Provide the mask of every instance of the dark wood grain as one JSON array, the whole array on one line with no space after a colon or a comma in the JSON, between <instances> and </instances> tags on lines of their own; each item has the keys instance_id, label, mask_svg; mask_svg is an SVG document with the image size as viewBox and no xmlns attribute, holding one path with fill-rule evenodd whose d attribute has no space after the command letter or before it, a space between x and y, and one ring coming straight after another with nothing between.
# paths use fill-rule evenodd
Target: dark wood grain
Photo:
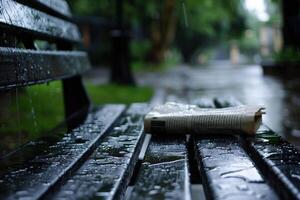
<instances>
[{"instance_id":1,"label":"dark wood grain","mask_svg":"<svg viewBox=\"0 0 300 200\"><path fill-rule=\"evenodd\" d=\"M20 49L8 48L0 48L0 89L7 89L12 88L18 86L23 86L30 85L38 83L42 83L50 81L69 77L81 74L90 68L90 64L86 53L78 51L40 51Z\"/></svg>"},{"instance_id":2,"label":"dark wood grain","mask_svg":"<svg viewBox=\"0 0 300 200\"><path fill-rule=\"evenodd\" d=\"M4 30L6 29L19 35L21 32L32 33L37 38L40 36L53 40L53 38L61 39L66 40L73 42L80 42L80 34L77 26L72 23L44 13L35 9L29 7L15 1L9 0L0 0L0 24L2 29Z\"/></svg>"},{"instance_id":3,"label":"dark wood grain","mask_svg":"<svg viewBox=\"0 0 300 200\"><path fill-rule=\"evenodd\" d=\"M245 148L256 164L256 165L268 181L272 187L274 187L282 199L300 199L300 151L293 146L282 138L268 127L266 125L262 125L254 137L240 137L240 140ZM242 103L236 99L232 98L231 99L225 98L221 99L216 99L215 102L219 107L228 107L233 106L242 105Z\"/></svg>"},{"instance_id":4,"label":"dark wood grain","mask_svg":"<svg viewBox=\"0 0 300 200\"><path fill-rule=\"evenodd\" d=\"M294 147L294 146L287 142L267 127L263 127L258 131L256 136L252 138L248 137L242 139L244 146L255 161L265 177L276 190L280 195L282 199L300 199L300 151Z\"/></svg>"},{"instance_id":5,"label":"dark wood grain","mask_svg":"<svg viewBox=\"0 0 300 200\"><path fill-rule=\"evenodd\" d=\"M138 176L135 184L133 190L129 199L174 199L187 200L191 199L188 166L187 150L186 148L185 137L180 138L154 138L150 143L144 159Z\"/></svg>"},{"instance_id":6,"label":"dark wood grain","mask_svg":"<svg viewBox=\"0 0 300 200\"><path fill-rule=\"evenodd\" d=\"M57 199L61 198L72 199L123 199L123 196L131 178L135 166L137 162L140 151L143 141L145 135L143 131L143 117L148 110L148 106L145 104L132 104L125 114L121 117L110 132L105 135L94 152L75 173L71 175L69 179L56 191L48 196L49 199Z\"/></svg>"},{"instance_id":7,"label":"dark wood grain","mask_svg":"<svg viewBox=\"0 0 300 200\"><path fill-rule=\"evenodd\" d=\"M53 16L64 19L69 20L71 20L72 15L69 7L67 2L64 0L14 0L25 5L33 8L46 13Z\"/></svg>"},{"instance_id":8,"label":"dark wood grain","mask_svg":"<svg viewBox=\"0 0 300 200\"><path fill-rule=\"evenodd\" d=\"M34 157L28 160L21 161L15 158L16 154L3 160L1 160L0 165L5 167L1 167L0 174L0 199L37 199L42 197L58 185L75 170L89 157L99 144L100 140L104 133L108 131L126 107L122 105L107 105L90 113L84 123L70 132L62 132L62 138L57 138L58 134L52 133L52 137L34 142L29 145L26 151L30 151L30 149L39 146L39 147L31 151ZM25 149L19 152L25 154ZM7 166L7 162L11 162L11 165Z\"/></svg>"},{"instance_id":9,"label":"dark wood grain","mask_svg":"<svg viewBox=\"0 0 300 200\"><path fill-rule=\"evenodd\" d=\"M236 136L212 136L205 138L198 137L195 139L196 147L196 153L200 168L205 191L207 199L265 199L272 200L279 199L277 195L266 182L260 173L239 143Z\"/></svg>"},{"instance_id":10,"label":"dark wood grain","mask_svg":"<svg viewBox=\"0 0 300 200\"><path fill-rule=\"evenodd\" d=\"M197 159L202 176L202 180L207 198L210 199L270 199L268 200L278 199L278 197L274 190L270 187L257 168L255 163L251 159L240 143L238 136L232 135L213 135L209 133L203 133L203 136L195 136L194 140L195 142L195 154L197 155ZM229 99L225 100L220 98L215 100L206 98L202 100L198 98L196 102L194 97L194 103L201 107L225 107L231 105L237 105L237 102L234 104L234 99Z\"/></svg>"},{"instance_id":11,"label":"dark wood grain","mask_svg":"<svg viewBox=\"0 0 300 200\"><path fill-rule=\"evenodd\" d=\"M64 0L35 0L38 2L41 4L42 4L48 7L57 12L66 16L70 17L72 16L70 10L70 9L66 1Z\"/></svg>"}]
</instances>

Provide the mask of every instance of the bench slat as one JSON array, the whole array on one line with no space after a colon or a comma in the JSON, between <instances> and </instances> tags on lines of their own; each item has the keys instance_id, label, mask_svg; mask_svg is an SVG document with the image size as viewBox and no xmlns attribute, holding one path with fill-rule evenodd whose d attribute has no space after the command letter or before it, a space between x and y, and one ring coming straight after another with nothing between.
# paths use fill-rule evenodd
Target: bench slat
<instances>
[{"instance_id":1,"label":"bench slat","mask_svg":"<svg viewBox=\"0 0 300 200\"><path fill-rule=\"evenodd\" d=\"M66 21L46 14L40 11L31 8L12 0L0 0L0 23L1 27L19 34L22 32L28 32L34 34L35 36L39 36L45 37L50 40L53 40L53 36L55 38L66 40L73 42L80 42L80 34L78 29L75 24Z\"/></svg>"},{"instance_id":2,"label":"bench slat","mask_svg":"<svg viewBox=\"0 0 300 200\"><path fill-rule=\"evenodd\" d=\"M123 196L131 177L136 163L137 163L138 157L143 141L145 135L143 131L143 117L149 109L146 104L133 104L123 116L118 121L112 131L105 135L100 144L92 155L60 188L56 193L48 195L50 198L81 199L97 198L102 199L122 199Z\"/></svg>"},{"instance_id":3,"label":"bench slat","mask_svg":"<svg viewBox=\"0 0 300 200\"><path fill-rule=\"evenodd\" d=\"M299 158L300 152L294 146L284 140L269 128L263 124L259 129L254 137L241 137L241 140L245 149L248 151L254 161L268 181L276 190L283 199L300 199L300 156ZM236 106L242 103L232 97L231 99L216 99L216 103L221 107Z\"/></svg>"},{"instance_id":4,"label":"bench slat","mask_svg":"<svg viewBox=\"0 0 300 200\"><path fill-rule=\"evenodd\" d=\"M299 158L300 152L294 146L284 140L269 128L264 125L257 131L256 137L242 137L241 140L245 148L256 162L257 166L261 169L261 171L268 181L278 192L282 198L287 199L300 199L300 156ZM220 107L225 107L232 106L241 105L242 103L232 97L231 99L217 99L216 102Z\"/></svg>"},{"instance_id":5,"label":"bench slat","mask_svg":"<svg viewBox=\"0 0 300 200\"><path fill-rule=\"evenodd\" d=\"M258 131L256 136L253 138L243 138L245 148L249 151L250 155L252 155L253 159L257 161L257 165L261 168L264 175L269 181L272 186L278 191L282 198L287 199L300 199L300 152L294 146L280 138L279 136L267 127L262 127L262 129Z\"/></svg>"},{"instance_id":6,"label":"bench slat","mask_svg":"<svg viewBox=\"0 0 300 200\"><path fill-rule=\"evenodd\" d=\"M196 152L201 172L205 191L208 199L266 199L274 200L279 198L277 196L264 180L249 157L239 144L237 138L228 136L221 137L211 137L210 135L209 139L200 138L196 138Z\"/></svg>"},{"instance_id":7,"label":"bench slat","mask_svg":"<svg viewBox=\"0 0 300 200\"><path fill-rule=\"evenodd\" d=\"M64 0L36 0L39 2L42 4L43 4L56 11L62 14L70 17L71 15L70 9L66 1Z\"/></svg>"},{"instance_id":8,"label":"bench slat","mask_svg":"<svg viewBox=\"0 0 300 200\"><path fill-rule=\"evenodd\" d=\"M10 88L18 86L22 86L29 85L37 83L43 83L51 80L55 80L65 78L76 75L81 74L90 68L90 65L87 54L85 52L75 51L40 51L19 49L9 48L4 48L0 47L0 89Z\"/></svg>"},{"instance_id":9,"label":"bench slat","mask_svg":"<svg viewBox=\"0 0 300 200\"><path fill-rule=\"evenodd\" d=\"M44 10L49 11L52 13L54 12L60 16L64 16L68 18L72 17L72 15L69 7L66 1L64 0L15 0L25 5L27 5L31 7L35 7L39 10Z\"/></svg>"},{"instance_id":10,"label":"bench slat","mask_svg":"<svg viewBox=\"0 0 300 200\"><path fill-rule=\"evenodd\" d=\"M39 151L30 149L30 143L28 151L34 152L35 156L31 159L20 161L16 159L17 155L13 155L5 160L1 160L0 166L6 166L6 162L12 162L9 167L1 168L0 175L0 198L16 199L20 198L35 199L40 198L52 189L66 177L79 167L94 150L99 143L99 141L102 136L112 125L125 109L125 106L121 105L106 105L100 109L89 114L85 122L80 126L66 135L62 130L63 137L56 142L50 141L55 139L55 137L50 140L44 140L34 143L42 148ZM19 154L26 154L25 150L21 150Z\"/></svg>"},{"instance_id":11,"label":"bench slat","mask_svg":"<svg viewBox=\"0 0 300 200\"><path fill-rule=\"evenodd\" d=\"M199 169L202 174L202 178L206 195L208 199L240 199L238 198L247 199L278 199L277 195L269 186L256 168L254 164L240 144L237 137L228 135L222 136L216 136L209 135L195 138L195 142L196 146L195 151L199 165ZM210 103L207 99L202 100L200 99L196 101L199 107L223 107L220 105L224 105L224 101L220 99L213 101L212 98Z\"/></svg>"},{"instance_id":12,"label":"bench slat","mask_svg":"<svg viewBox=\"0 0 300 200\"><path fill-rule=\"evenodd\" d=\"M138 176L129 199L191 199L190 190L187 155L187 151L185 142L185 138L181 138L177 139L172 138L166 139L167 138L160 139L152 138L147 151Z\"/></svg>"}]
</instances>

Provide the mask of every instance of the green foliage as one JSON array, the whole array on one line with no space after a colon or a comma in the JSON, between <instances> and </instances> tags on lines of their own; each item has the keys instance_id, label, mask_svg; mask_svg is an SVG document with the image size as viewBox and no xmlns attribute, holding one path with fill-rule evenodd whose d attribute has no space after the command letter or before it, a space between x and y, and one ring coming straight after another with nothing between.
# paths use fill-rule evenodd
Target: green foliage
<instances>
[{"instance_id":1,"label":"green foliage","mask_svg":"<svg viewBox=\"0 0 300 200\"><path fill-rule=\"evenodd\" d=\"M135 102L148 102L151 98L153 94L153 89L149 87L140 87L128 86L112 84L100 85L95 85L87 82L86 86L88 93L89 94L91 98L93 103L97 105L99 104L114 103L120 103L129 104Z\"/></svg>"},{"instance_id":2,"label":"green foliage","mask_svg":"<svg viewBox=\"0 0 300 200\"><path fill-rule=\"evenodd\" d=\"M9 107L9 111L2 121L6 121L8 124L1 126L0 132L16 132L20 131L26 134L34 134L30 136L52 129L64 120L64 108L62 92L62 87L60 81L50 83L49 85L42 84L26 88L20 91L19 90L17 100L15 95L12 95L11 103ZM148 87L136 87L116 85L112 84L102 85L95 85L87 82L86 87L88 92L94 104L119 103L123 103L127 104L135 102L145 102L149 101L154 91ZM10 119L18 119L19 117L21 122L20 127L16 125L16 121Z\"/></svg>"},{"instance_id":3,"label":"green foliage","mask_svg":"<svg viewBox=\"0 0 300 200\"><path fill-rule=\"evenodd\" d=\"M284 49L278 53L275 53L273 57L275 62L278 63L300 63L300 55L299 51L296 50L292 48L286 48Z\"/></svg>"},{"instance_id":4,"label":"green foliage","mask_svg":"<svg viewBox=\"0 0 300 200\"><path fill-rule=\"evenodd\" d=\"M220 28L224 29L224 32L234 31L230 33L239 35L240 30L243 28L243 11L242 0L228 0L224 1L214 0L181 0L177 2L177 15L179 18L179 23L181 26L185 26L183 7L183 2L187 10L187 16L189 25L188 30L196 31L196 32L209 35L217 35ZM125 1L125 14L126 18L130 23L132 25L141 25L146 24L151 20L156 19L161 13L161 8L164 1L158 0L145 1L143 0L136 0L132 3L129 1ZM83 0L70 0L71 7L72 7L75 14L84 15L110 16L114 16L115 8L115 1L107 0L95 0L91 1ZM235 30L231 28L237 28Z\"/></svg>"},{"instance_id":5,"label":"green foliage","mask_svg":"<svg viewBox=\"0 0 300 200\"><path fill-rule=\"evenodd\" d=\"M245 35L245 36L238 40L238 44L240 48L241 52L243 52L243 54L248 55L248 56L257 54L260 47L258 34L254 31L252 30L248 30Z\"/></svg>"},{"instance_id":6,"label":"green foliage","mask_svg":"<svg viewBox=\"0 0 300 200\"><path fill-rule=\"evenodd\" d=\"M95 16L112 17L114 13L114 1L108 0L70 0L68 1L72 9L72 11L75 15L88 16Z\"/></svg>"},{"instance_id":7,"label":"green foliage","mask_svg":"<svg viewBox=\"0 0 300 200\"><path fill-rule=\"evenodd\" d=\"M146 40L133 40L130 45L131 55L134 60L138 62L142 62L144 59L146 55L149 51L151 47L151 45L150 41L145 39Z\"/></svg>"},{"instance_id":8,"label":"green foliage","mask_svg":"<svg viewBox=\"0 0 300 200\"><path fill-rule=\"evenodd\" d=\"M1 98L0 121L0 132L1 136L0 149L0 153L10 151L30 140L33 140L55 127L64 120L64 113L62 91L61 83L59 82L53 82L48 85L37 85L30 87L23 88L13 91L1 94Z\"/></svg>"},{"instance_id":9,"label":"green foliage","mask_svg":"<svg viewBox=\"0 0 300 200\"><path fill-rule=\"evenodd\" d=\"M74 14L82 16L95 16L108 17L112 20L116 15L115 11L116 5L115 6L116 0L91 0L93 1L87 0L69 0L70 5ZM151 18L159 13L159 9L160 1L156 0L147 1L141 0L137 0L133 1L124 1L124 12L125 20L128 24L133 25L138 25L146 22L144 19Z\"/></svg>"},{"instance_id":10,"label":"green foliage","mask_svg":"<svg viewBox=\"0 0 300 200\"><path fill-rule=\"evenodd\" d=\"M53 128L60 122L61 122L64 116L61 82L54 82L48 85L38 85L22 89L18 89L17 93L12 93L10 96L10 102L7 106L6 115L1 116L1 121L4 123L0 130L1 133L5 132L12 133L21 132L26 135L30 135L30 137L35 137L39 132L49 130L49 128Z\"/></svg>"},{"instance_id":11,"label":"green foliage","mask_svg":"<svg viewBox=\"0 0 300 200\"><path fill-rule=\"evenodd\" d=\"M243 4L243 0L228 0L224 1L216 0L175 0L176 6L176 14L174 17L178 18L177 23L176 39L173 46L181 51L185 60L193 56L194 53L200 49L204 50L219 42L219 41L239 38L246 27ZM142 32L143 36L144 42L136 41L132 45L132 50L134 62L141 62L141 59L145 60L151 45L152 40L149 40L149 35L151 35L151 25L154 21L158 21L163 14L163 6L166 0L153 0L149 1L141 0L135 0L133 1L124 1L124 11L125 21L131 26ZM91 1L83 0L69 0L75 14L84 15L93 15L107 17L112 20L115 15L115 0L95 0ZM187 16L184 16L184 5L186 8L186 12ZM188 27L186 27L185 18L188 20Z\"/></svg>"},{"instance_id":12,"label":"green foliage","mask_svg":"<svg viewBox=\"0 0 300 200\"><path fill-rule=\"evenodd\" d=\"M198 49L202 49L204 51L214 45L220 42L225 40L236 39L242 36L243 33L246 28L245 13L242 3L244 1L236 0L219 1L217 0L186 0L186 5L187 9L189 26L186 27L182 15L180 18L179 25L177 30L176 41L175 45L181 50L185 61L188 63L195 52L199 52Z\"/></svg>"},{"instance_id":13,"label":"green foliage","mask_svg":"<svg viewBox=\"0 0 300 200\"><path fill-rule=\"evenodd\" d=\"M62 90L62 85L60 81L56 81L49 84L37 85L20 89L6 94L2 94L1 99L0 122L0 132L1 136L0 149L0 153L3 151L9 151L26 142L42 136L57 126L64 121L64 110ZM86 83L87 90L94 104L119 103L129 104L135 102L148 102L153 94L153 90L148 87L135 87L116 85L94 85L91 83Z\"/></svg>"},{"instance_id":14,"label":"green foliage","mask_svg":"<svg viewBox=\"0 0 300 200\"><path fill-rule=\"evenodd\" d=\"M203 35L212 36L225 36L230 37L234 36L239 36L245 25L243 21L243 15L242 2L238 0L229 0L225 1L211 0L186 0L186 4L189 26L185 31L192 31ZM181 13L180 28L185 27L185 24ZM230 31L230 34L227 33Z\"/></svg>"},{"instance_id":15,"label":"green foliage","mask_svg":"<svg viewBox=\"0 0 300 200\"><path fill-rule=\"evenodd\" d=\"M276 26L280 27L282 23L281 9L281 4L280 0L265 0L266 2L267 7L267 11L270 17L270 18L266 23L267 25L272 26Z\"/></svg>"}]
</instances>

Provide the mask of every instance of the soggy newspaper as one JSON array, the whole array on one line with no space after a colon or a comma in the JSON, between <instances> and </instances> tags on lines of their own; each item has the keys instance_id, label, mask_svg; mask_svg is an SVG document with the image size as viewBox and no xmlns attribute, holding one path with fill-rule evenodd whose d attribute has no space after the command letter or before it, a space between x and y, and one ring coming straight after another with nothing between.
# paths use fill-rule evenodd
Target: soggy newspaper
<instances>
[{"instance_id":1,"label":"soggy newspaper","mask_svg":"<svg viewBox=\"0 0 300 200\"><path fill-rule=\"evenodd\" d=\"M153 110L146 115L144 121L145 132L157 134L186 134L193 133L200 134L223 133L233 134L242 132L251 135L255 134L262 122L262 115L265 114L263 106L248 106L244 105L235 107L217 109L211 108L200 108L195 105L190 105L171 102L167 102L166 104L154 107Z\"/></svg>"}]
</instances>

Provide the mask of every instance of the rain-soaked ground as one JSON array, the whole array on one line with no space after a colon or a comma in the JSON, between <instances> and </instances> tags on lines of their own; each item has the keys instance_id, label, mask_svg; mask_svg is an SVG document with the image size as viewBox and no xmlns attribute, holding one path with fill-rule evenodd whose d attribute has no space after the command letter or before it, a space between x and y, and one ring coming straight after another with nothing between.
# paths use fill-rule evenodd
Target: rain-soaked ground
<instances>
[{"instance_id":1,"label":"rain-soaked ground","mask_svg":"<svg viewBox=\"0 0 300 200\"><path fill-rule=\"evenodd\" d=\"M237 66L233 66L225 62L215 62L211 65L206 67L195 67L181 66L164 73L149 73L137 75L139 84L144 85L151 85L160 88L165 88L171 95L172 93L191 97L234 97L247 104L256 104L265 106L268 114L264 116L264 123L270 127L289 141L300 148L300 92L300 80L284 80L274 77L263 75L261 68L257 65Z\"/></svg>"}]
</instances>

